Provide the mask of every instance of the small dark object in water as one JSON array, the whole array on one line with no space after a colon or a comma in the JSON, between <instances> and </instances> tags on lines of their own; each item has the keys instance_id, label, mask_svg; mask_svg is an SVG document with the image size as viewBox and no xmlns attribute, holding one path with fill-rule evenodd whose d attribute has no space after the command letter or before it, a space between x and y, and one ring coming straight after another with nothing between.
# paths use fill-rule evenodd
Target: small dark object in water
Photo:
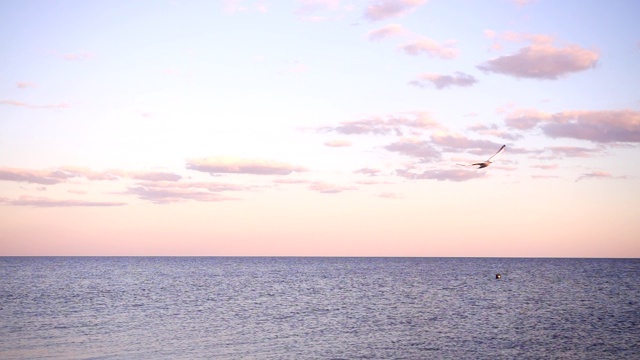
<instances>
[{"instance_id":1,"label":"small dark object in water","mask_svg":"<svg viewBox=\"0 0 640 360\"><path fill-rule=\"evenodd\" d=\"M496 279L501 279L501 274L499 273L497 274L496 275Z\"/></svg>"}]
</instances>

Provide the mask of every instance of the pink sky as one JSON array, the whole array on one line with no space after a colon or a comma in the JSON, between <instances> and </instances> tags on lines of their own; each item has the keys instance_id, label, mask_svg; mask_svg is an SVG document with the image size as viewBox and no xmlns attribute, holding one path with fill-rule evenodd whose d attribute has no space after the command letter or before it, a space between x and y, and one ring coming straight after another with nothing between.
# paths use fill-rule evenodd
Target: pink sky
<instances>
[{"instance_id":1,"label":"pink sky","mask_svg":"<svg viewBox=\"0 0 640 360\"><path fill-rule=\"evenodd\" d=\"M503 1L490 4L407 0L273 2L265 0L237 0L207 3L176 1L148 5L126 2L84 4L4 2L0 6L0 22L6 45L0 52L0 255L480 256L555 257L640 257L640 165L639 29L635 16L640 10L636 2L585 4L579 8L547 1ZM507 149L486 169L458 165L488 160L504 144Z\"/></svg>"}]
</instances>

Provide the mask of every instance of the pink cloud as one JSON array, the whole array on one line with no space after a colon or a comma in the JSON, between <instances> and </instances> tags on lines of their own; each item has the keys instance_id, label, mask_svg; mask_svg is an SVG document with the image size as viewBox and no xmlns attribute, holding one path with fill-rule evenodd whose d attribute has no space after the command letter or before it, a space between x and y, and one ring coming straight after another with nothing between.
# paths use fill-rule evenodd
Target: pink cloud
<instances>
[{"instance_id":1,"label":"pink cloud","mask_svg":"<svg viewBox=\"0 0 640 360\"><path fill-rule=\"evenodd\" d=\"M488 61L477 66L483 71L503 74L520 78L557 79L565 75L576 72L587 70L596 66L599 56L597 52L584 49L576 45L572 45L560 48L555 47L550 42L551 38L543 35L519 35L518 37L522 37L528 39L532 44L520 49L516 54L503 56Z\"/></svg>"},{"instance_id":2,"label":"pink cloud","mask_svg":"<svg viewBox=\"0 0 640 360\"><path fill-rule=\"evenodd\" d=\"M59 171L39 170L33 170L10 168L0 168L0 180L8 181L32 183L46 185L51 185L63 182L71 176Z\"/></svg>"},{"instance_id":3,"label":"pink cloud","mask_svg":"<svg viewBox=\"0 0 640 360\"><path fill-rule=\"evenodd\" d=\"M401 136L404 128L415 129L430 129L439 128L440 126L436 121L432 119L429 113L425 112L409 112L397 115L389 116L386 119L377 117L375 118L348 122L344 122L337 126L331 127L324 127L320 130L327 131L331 131L349 135L358 134L364 134L387 135L391 133Z\"/></svg>"},{"instance_id":4,"label":"pink cloud","mask_svg":"<svg viewBox=\"0 0 640 360\"><path fill-rule=\"evenodd\" d=\"M371 41L378 41L390 37L394 37L409 34L409 31L401 25L394 24L390 24L383 27L369 32L368 35L368 39Z\"/></svg>"},{"instance_id":5,"label":"pink cloud","mask_svg":"<svg viewBox=\"0 0 640 360\"><path fill-rule=\"evenodd\" d=\"M342 140L333 140L329 141L327 141L323 144L326 146L331 147L347 147L352 146L352 143L350 141Z\"/></svg>"},{"instance_id":6,"label":"pink cloud","mask_svg":"<svg viewBox=\"0 0 640 360\"><path fill-rule=\"evenodd\" d=\"M94 180L98 181L103 180L115 180L118 178L128 178L138 180L163 181L177 181L183 178L179 175L174 173L151 171L134 171L115 169L103 171L94 171L88 168L67 166L59 168L59 171L65 172L70 177L83 177L89 180Z\"/></svg>"},{"instance_id":7,"label":"pink cloud","mask_svg":"<svg viewBox=\"0 0 640 360\"><path fill-rule=\"evenodd\" d=\"M608 172L602 171L591 171L591 172L580 175L575 181L576 182L586 179L623 179L627 177L623 176L617 176L617 177Z\"/></svg>"},{"instance_id":8,"label":"pink cloud","mask_svg":"<svg viewBox=\"0 0 640 360\"><path fill-rule=\"evenodd\" d=\"M476 132L483 135L487 135L494 136L510 140L515 140L522 137L521 135L515 134L510 133L501 129L495 124L488 125L482 124L475 124L467 128L468 130Z\"/></svg>"},{"instance_id":9,"label":"pink cloud","mask_svg":"<svg viewBox=\"0 0 640 360\"><path fill-rule=\"evenodd\" d=\"M240 191L251 189L249 187L235 184L219 182L183 182L165 181L162 180L158 181L145 181L138 184L139 185L147 188L168 189L202 189L211 192Z\"/></svg>"},{"instance_id":10,"label":"pink cloud","mask_svg":"<svg viewBox=\"0 0 640 360\"><path fill-rule=\"evenodd\" d=\"M371 21L377 21L382 20L411 12L416 8L426 2L426 0L378 0L366 8L364 16L367 19Z\"/></svg>"},{"instance_id":11,"label":"pink cloud","mask_svg":"<svg viewBox=\"0 0 640 360\"><path fill-rule=\"evenodd\" d=\"M326 194L331 194L340 193L345 191L356 190L356 187L347 186L343 186L331 184L321 182L317 182L310 185L309 188L311 190Z\"/></svg>"},{"instance_id":12,"label":"pink cloud","mask_svg":"<svg viewBox=\"0 0 640 360\"><path fill-rule=\"evenodd\" d=\"M227 196L219 192L233 189L237 191L238 187L226 184L208 184L196 183L192 184L186 183L179 184L171 183L146 183L134 187L130 187L126 193L127 194L135 195L141 199L149 201L156 204L164 204L188 201L211 202L238 200L237 198Z\"/></svg>"},{"instance_id":13,"label":"pink cloud","mask_svg":"<svg viewBox=\"0 0 640 360\"><path fill-rule=\"evenodd\" d=\"M459 54L459 50L451 46L451 43L445 44L444 45L439 43L434 40L426 38L422 38L413 42L400 46L400 49L409 55L418 56L423 54L444 59L453 59Z\"/></svg>"},{"instance_id":14,"label":"pink cloud","mask_svg":"<svg viewBox=\"0 0 640 360\"><path fill-rule=\"evenodd\" d=\"M0 168L0 180L31 183L50 185L66 182L68 179L83 178L94 181L111 180L115 180L120 177L139 180L166 181L177 181L181 179L181 176L173 173L117 170L101 171L94 171L86 168L66 166L51 170L36 170L9 168Z\"/></svg>"},{"instance_id":15,"label":"pink cloud","mask_svg":"<svg viewBox=\"0 0 640 360\"><path fill-rule=\"evenodd\" d=\"M551 115L537 110L527 109L520 109L510 113L505 120L505 124L509 127L521 130L529 129L533 128L538 125L539 122L547 120L551 118Z\"/></svg>"},{"instance_id":16,"label":"pink cloud","mask_svg":"<svg viewBox=\"0 0 640 360\"><path fill-rule=\"evenodd\" d=\"M287 175L293 172L302 172L307 171L305 168L284 163L254 159L248 159L225 157L213 157L209 158L191 159L187 161L187 168L191 170L206 172L211 174L228 173L262 175Z\"/></svg>"},{"instance_id":17,"label":"pink cloud","mask_svg":"<svg viewBox=\"0 0 640 360\"><path fill-rule=\"evenodd\" d=\"M38 86L34 83L30 82L18 82L17 81L16 86L21 89L34 88Z\"/></svg>"},{"instance_id":18,"label":"pink cloud","mask_svg":"<svg viewBox=\"0 0 640 360\"><path fill-rule=\"evenodd\" d=\"M28 108L31 109L55 109L66 108L70 107L70 105L66 103L53 104L39 105L35 105L17 101L13 100L0 100L0 105L8 105Z\"/></svg>"},{"instance_id":19,"label":"pink cloud","mask_svg":"<svg viewBox=\"0 0 640 360\"><path fill-rule=\"evenodd\" d=\"M601 150L581 147L569 146L556 146L554 147L550 147L550 151L555 155L574 157L592 157L594 153L599 152Z\"/></svg>"},{"instance_id":20,"label":"pink cloud","mask_svg":"<svg viewBox=\"0 0 640 360\"><path fill-rule=\"evenodd\" d=\"M303 179L297 179L283 178L279 178L281 179L277 179L273 180L274 183L279 184L307 184L311 182L311 181Z\"/></svg>"},{"instance_id":21,"label":"pink cloud","mask_svg":"<svg viewBox=\"0 0 640 360\"><path fill-rule=\"evenodd\" d=\"M545 135L555 138L561 137L585 140L602 143L613 142L640 142L640 111L630 110L611 110L595 111L589 110L567 111L551 114L541 112L533 111L527 111L525 115L517 116L509 115L505 120L506 126L519 129L528 129L540 127Z\"/></svg>"},{"instance_id":22,"label":"pink cloud","mask_svg":"<svg viewBox=\"0 0 640 360\"><path fill-rule=\"evenodd\" d=\"M553 121L542 125L542 130L547 136L554 137L562 137L573 138L598 142L640 142L640 111L628 110L618 110L616 111L581 111L565 112L554 115Z\"/></svg>"},{"instance_id":23,"label":"pink cloud","mask_svg":"<svg viewBox=\"0 0 640 360\"><path fill-rule=\"evenodd\" d=\"M487 38L492 39L496 37L496 32L493 30L487 29L483 31L484 34Z\"/></svg>"},{"instance_id":24,"label":"pink cloud","mask_svg":"<svg viewBox=\"0 0 640 360\"><path fill-rule=\"evenodd\" d=\"M468 150L473 153L478 154L488 154L490 155L502 146L501 144L485 140L474 140L461 135L439 133L431 135L431 141L435 144L451 149L462 150Z\"/></svg>"},{"instance_id":25,"label":"pink cloud","mask_svg":"<svg viewBox=\"0 0 640 360\"><path fill-rule=\"evenodd\" d=\"M537 165L533 165L530 167L537 168L544 170L554 170L558 168L560 166L557 164L535 164Z\"/></svg>"},{"instance_id":26,"label":"pink cloud","mask_svg":"<svg viewBox=\"0 0 640 360\"><path fill-rule=\"evenodd\" d=\"M441 155L439 151L434 148L429 142L423 140L413 139L402 139L384 147L386 150L421 159L423 161L435 161L439 160Z\"/></svg>"},{"instance_id":27,"label":"pink cloud","mask_svg":"<svg viewBox=\"0 0 640 360\"><path fill-rule=\"evenodd\" d=\"M360 120L348 122L344 122L339 125L335 127L327 128L322 128L324 129L340 133L349 135L354 134L364 134L368 133L375 134L387 134L392 131L392 128L388 126L384 120L380 119L368 119L366 120Z\"/></svg>"},{"instance_id":28,"label":"pink cloud","mask_svg":"<svg viewBox=\"0 0 640 360\"><path fill-rule=\"evenodd\" d=\"M355 171L353 172L356 174L362 174L371 176L375 176L381 173L382 171L378 169L368 168L362 168Z\"/></svg>"},{"instance_id":29,"label":"pink cloud","mask_svg":"<svg viewBox=\"0 0 640 360\"><path fill-rule=\"evenodd\" d=\"M159 181L177 181L182 178L180 175L172 173L162 172L120 172L119 174L122 176L138 180ZM119 173L114 173L117 175Z\"/></svg>"},{"instance_id":30,"label":"pink cloud","mask_svg":"<svg viewBox=\"0 0 640 360\"><path fill-rule=\"evenodd\" d=\"M486 173L479 171L474 171L451 169L445 170L428 170L418 173L405 170L398 170L397 172L399 176L410 179L426 179L442 181L448 181L461 182L484 177Z\"/></svg>"},{"instance_id":31,"label":"pink cloud","mask_svg":"<svg viewBox=\"0 0 640 360\"><path fill-rule=\"evenodd\" d=\"M363 185L387 185L394 184L394 183L386 181L364 180L366 181L357 181L356 184Z\"/></svg>"},{"instance_id":32,"label":"pink cloud","mask_svg":"<svg viewBox=\"0 0 640 360\"><path fill-rule=\"evenodd\" d=\"M531 178L536 179L554 179L558 178L558 176L552 175L531 175Z\"/></svg>"},{"instance_id":33,"label":"pink cloud","mask_svg":"<svg viewBox=\"0 0 640 360\"><path fill-rule=\"evenodd\" d=\"M419 87L425 87L425 83L430 83L438 89L443 89L452 86L458 86L467 87L472 85L476 83L477 79L470 75L466 74L462 72L457 72L452 75L432 74L424 74L420 75L414 80L409 83Z\"/></svg>"},{"instance_id":34,"label":"pink cloud","mask_svg":"<svg viewBox=\"0 0 640 360\"><path fill-rule=\"evenodd\" d=\"M5 200L5 204L16 206L50 207L103 207L122 206L128 204L121 202L101 202L95 201L73 200L59 200L42 197L21 196L18 200Z\"/></svg>"}]
</instances>

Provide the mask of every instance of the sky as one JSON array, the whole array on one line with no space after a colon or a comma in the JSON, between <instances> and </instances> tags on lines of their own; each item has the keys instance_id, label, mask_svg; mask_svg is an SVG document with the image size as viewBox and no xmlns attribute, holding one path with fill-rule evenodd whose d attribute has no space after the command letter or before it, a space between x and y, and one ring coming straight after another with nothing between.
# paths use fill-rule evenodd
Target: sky
<instances>
[{"instance_id":1,"label":"sky","mask_svg":"<svg viewBox=\"0 0 640 360\"><path fill-rule=\"evenodd\" d=\"M0 1L0 256L26 255L319 256L640 257L640 30L638 1L456 0L384 0L62 1ZM488 160L504 144L507 148L486 169L462 165Z\"/></svg>"}]
</instances>

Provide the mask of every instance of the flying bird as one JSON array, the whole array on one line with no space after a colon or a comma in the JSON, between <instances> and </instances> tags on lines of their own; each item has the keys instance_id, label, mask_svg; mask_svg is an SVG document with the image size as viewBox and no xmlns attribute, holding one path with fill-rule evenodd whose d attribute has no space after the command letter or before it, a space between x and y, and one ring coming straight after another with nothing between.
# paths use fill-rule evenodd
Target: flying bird
<instances>
[{"instance_id":1,"label":"flying bird","mask_svg":"<svg viewBox=\"0 0 640 360\"><path fill-rule=\"evenodd\" d=\"M466 166L478 166L478 169L484 168L489 166L492 162L491 160L496 156L505 150L506 146L507 145L503 145L498 151L487 160L483 162L481 162L470 164L459 164L457 165Z\"/></svg>"}]
</instances>

